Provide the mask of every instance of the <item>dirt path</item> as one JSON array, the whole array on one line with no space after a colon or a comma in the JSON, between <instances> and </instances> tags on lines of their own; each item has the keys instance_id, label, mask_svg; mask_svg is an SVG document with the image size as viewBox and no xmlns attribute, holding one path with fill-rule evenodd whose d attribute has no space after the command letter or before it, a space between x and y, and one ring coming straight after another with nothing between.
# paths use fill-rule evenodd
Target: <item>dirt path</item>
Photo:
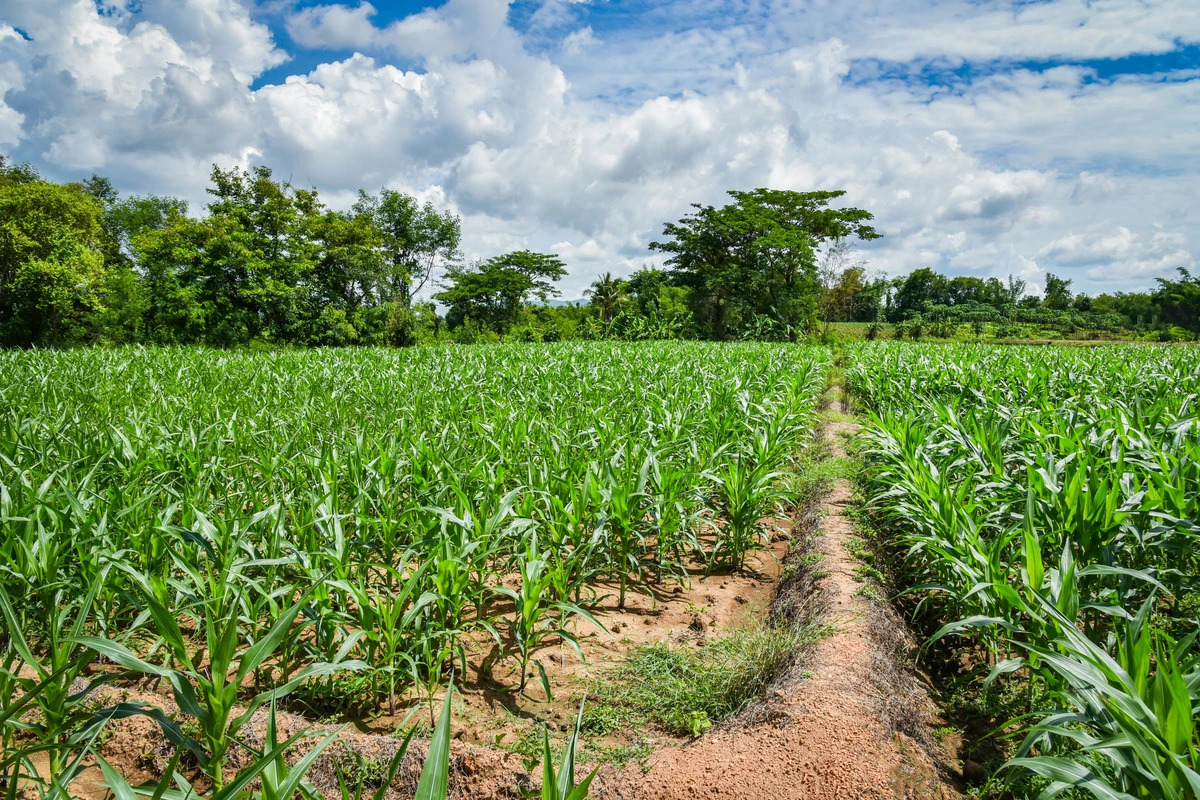
<instances>
[{"instance_id":1,"label":"dirt path","mask_svg":"<svg viewBox=\"0 0 1200 800\"><path fill-rule=\"evenodd\" d=\"M815 647L803 677L775 690L770 707L770 722L713 731L693 745L659 751L645 775L628 770L616 781L606 781L598 797L692 800L699 798L732 798L828 800L851 798L950 798L958 795L939 778L939 771L928 754L933 707L914 676L895 662L896 638L904 635L885 633L887 625L899 625L888 609L857 593L863 584L855 580L855 570L861 563L848 553L845 545L856 533L846 513L852 490L849 480L837 480L825 502L817 547L824 559L820 565L829 575L821 582L828 595L826 620L835 631ZM833 456L845 456L843 438L859 429L851 422L829 422L824 431Z\"/></svg>"}]
</instances>

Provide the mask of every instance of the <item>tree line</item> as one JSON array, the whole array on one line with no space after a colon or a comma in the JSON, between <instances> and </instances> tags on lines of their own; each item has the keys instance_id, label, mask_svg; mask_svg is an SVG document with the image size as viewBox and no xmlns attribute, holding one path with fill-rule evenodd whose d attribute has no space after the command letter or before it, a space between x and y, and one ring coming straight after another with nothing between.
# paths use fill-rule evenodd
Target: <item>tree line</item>
<instances>
[{"instance_id":1,"label":"tree line","mask_svg":"<svg viewBox=\"0 0 1200 800\"><path fill-rule=\"evenodd\" d=\"M10 164L0 155L0 345L20 347L134 343L277 346L409 345L427 341L555 340L565 338L754 338L793 341L835 321L1029 320L1041 313L1095 326L1175 324L1195 333L1200 283L1182 270L1179 281L1161 280L1158 293L1072 295L1069 282L1049 275L1044 298L1026 296L1020 281L943 276L925 268L899 279L870 278L864 264L852 261L851 241L878 239L867 210L830 207L844 192L734 191L722 207L694 205L691 214L664 226L663 238L649 247L665 256L663 269L647 267L624 279L601 274L587 292L587 304L552 304L567 267L557 256L523 250L467 262L461 251L461 219L395 189L360 193L348 211L325 206L316 189L295 188L265 167L212 169L205 214L195 217L182 199L152 195L121 196L104 176L66 184L46 180L29 164Z\"/></svg>"}]
</instances>

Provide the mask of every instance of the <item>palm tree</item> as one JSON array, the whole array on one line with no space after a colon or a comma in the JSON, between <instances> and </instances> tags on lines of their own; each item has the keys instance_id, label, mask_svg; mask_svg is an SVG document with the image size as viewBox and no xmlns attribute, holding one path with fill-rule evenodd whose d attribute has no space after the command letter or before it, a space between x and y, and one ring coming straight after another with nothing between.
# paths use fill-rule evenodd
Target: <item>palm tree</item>
<instances>
[{"instance_id":1,"label":"palm tree","mask_svg":"<svg viewBox=\"0 0 1200 800\"><path fill-rule=\"evenodd\" d=\"M607 322L611 320L620 304L626 298L626 291L625 282L618 278L614 278L609 271L598 277L584 294L591 299L592 304L599 307L602 321Z\"/></svg>"}]
</instances>

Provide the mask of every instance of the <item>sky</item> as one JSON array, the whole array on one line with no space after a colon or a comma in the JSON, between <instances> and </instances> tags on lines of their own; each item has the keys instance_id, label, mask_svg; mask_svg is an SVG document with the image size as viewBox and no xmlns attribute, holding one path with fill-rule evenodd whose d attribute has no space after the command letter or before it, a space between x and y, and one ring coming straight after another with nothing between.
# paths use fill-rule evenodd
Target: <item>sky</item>
<instances>
[{"instance_id":1,"label":"sky","mask_svg":"<svg viewBox=\"0 0 1200 800\"><path fill-rule=\"evenodd\" d=\"M556 253L569 265L562 296L577 298L599 272L623 275L662 259L646 247L695 203L720 204L738 189L844 190L843 203L872 211L883 238L858 249L871 271L892 277L926 266L949 274L1023 278L1035 292L1052 272L1088 292L1139 291L1181 267L1196 271L1200 240L1200 3L1195 0L811 0L558 0L336 3L280 0L0 0L0 151L58 181L105 174L124 193L181 195L201 214L211 167L266 165L298 187L316 187L330 207L347 208L358 189L399 188L462 216L465 255L483 258L520 247Z\"/></svg>"}]
</instances>

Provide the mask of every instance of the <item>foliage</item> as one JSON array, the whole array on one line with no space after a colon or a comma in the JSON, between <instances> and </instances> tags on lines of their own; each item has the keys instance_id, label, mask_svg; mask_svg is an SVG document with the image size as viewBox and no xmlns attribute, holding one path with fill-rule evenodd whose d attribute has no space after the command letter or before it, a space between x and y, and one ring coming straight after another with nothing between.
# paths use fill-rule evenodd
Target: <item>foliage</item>
<instances>
[{"instance_id":1,"label":"foliage","mask_svg":"<svg viewBox=\"0 0 1200 800\"><path fill-rule=\"evenodd\" d=\"M375 197L360 190L358 200L352 209L355 221L369 221L378 232L383 255L383 275L379 285L392 299L409 306L414 295L418 294L437 271L458 264L460 260L461 220L449 212L440 212L428 201L422 206L411 196L385 188Z\"/></svg>"},{"instance_id":2,"label":"foliage","mask_svg":"<svg viewBox=\"0 0 1200 800\"><path fill-rule=\"evenodd\" d=\"M466 320L473 320L499 334L507 333L517 321L524 304L535 297L543 302L559 293L552 284L566 274L565 265L555 256L525 251L516 251L479 263L449 270L447 277L449 284L435 297L450 308L446 319L452 328Z\"/></svg>"},{"instance_id":3,"label":"foliage","mask_svg":"<svg viewBox=\"0 0 1200 800\"><path fill-rule=\"evenodd\" d=\"M1019 676L1058 704L1031 727L1015 765L1052 779L1047 798L1075 785L1099 797L1150 796L1150 785L1161 784L1166 796L1195 798L1197 736L1189 721L1200 707L1200 673L1195 670L1194 635L1175 641L1157 626L1192 628L1179 601L1195 592L1200 445L1194 397L1200 386L1193 351L1131 346L1088 350L1030 350L976 346L931 347L866 344L856 347L846 377L858 401L871 410L864 482L871 507L905 561L917 614L946 621L932 638L966 637L989 652L995 664L987 683Z\"/></svg>"},{"instance_id":4,"label":"foliage","mask_svg":"<svg viewBox=\"0 0 1200 800\"><path fill-rule=\"evenodd\" d=\"M1191 332L1194 338L1200 337L1200 278L1194 278L1185 268L1180 268L1178 280L1158 278L1159 289L1154 298L1160 308L1163 319L1167 322L1181 327Z\"/></svg>"},{"instance_id":5,"label":"foliage","mask_svg":"<svg viewBox=\"0 0 1200 800\"><path fill-rule=\"evenodd\" d=\"M672 279L695 290L699 316L714 339L726 338L755 314L766 315L796 330L811 330L816 317L819 294L816 251L826 241L856 237L867 241L880 235L866 223L873 219L868 212L855 208L839 209L828 207L845 192L799 192L758 189L750 192L730 191L735 202L722 207L692 205L696 210L676 223L666 223L663 233L668 241L651 243L651 249L666 253Z\"/></svg>"},{"instance_id":6,"label":"foliage","mask_svg":"<svg viewBox=\"0 0 1200 800\"><path fill-rule=\"evenodd\" d=\"M102 206L79 184L62 185L44 181L32 169L0 166L0 345L67 345L87 342L94 332L89 325L103 308L106 268L100 249Z\"/></svg>"},{"instance_id":7,"label":"foliage","mask_svg":"<svg viewBox=\"0 0 1200 800\"><path fill-rule=\"evenodd\" d=\"M0 655L0 695L5 703L31 689L29 669L47 678L35 695L49 726L42 734L66 776L94 712L68 689L97 654L126 672L162 679L186 719L186 727L143 705L117 705L108 716L148 715L218 783L230 783L220 764L255 709L283 696L312 709L359 690L365 711L396 708L403 697L434 697L452 674L461 674L482 637L493 636L523 676L542 648L570 638L572 619L589 616L601 578L636 588L687 576L688 569L712 561L735 566L756 533L730 545L731 532L702 527L721 506L719 481L734 458L769 474L793 456L810 428L828 357L821 349L756 343L564 343L497 347L234 352L192 348L0 351L0 572L0 591L24 601L6 614L5 627L25 635L26 653L8 636ZM503 577L520 573L519 589L504 587Z\"/></svg>"}]
</instances>

